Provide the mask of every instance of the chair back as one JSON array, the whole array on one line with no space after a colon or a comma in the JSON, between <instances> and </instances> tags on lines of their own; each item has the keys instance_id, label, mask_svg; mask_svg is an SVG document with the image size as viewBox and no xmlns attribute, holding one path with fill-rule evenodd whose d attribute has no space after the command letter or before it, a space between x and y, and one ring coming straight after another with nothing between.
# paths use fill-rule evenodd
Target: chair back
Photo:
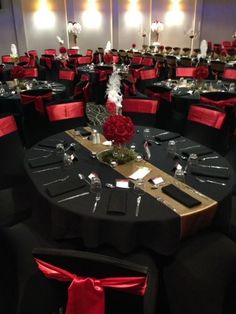
<instances>
[{"instance_id":1,"label":"chair back","mask_svg":"<svg viewBox=\"0 0 236 314\"><path fill-rule=\"evenodd\" d=\"M179 62L181 66L186 67L191 67L192 65L192 61L190 57L181 57Z\"/></svg>"},{"instance_id":2,"label":"chair back","mask_svg":"<svg viewBox=\"0 0 236 314\"><path fill-rule=\"evenodd\" d=\"M128 116L132 119L135 124L153 126L155 126L156 122L156 116L159 108L159 104L158 100L148 99L143 99L135 97L136 98L124 98L122 104L122 108L123 114Z\"/></svg>"},{"instance_id":3,"label":"chair back","mask_svg":"<svg viewBox=\"0 0 236 314\"><path fill-rule=\"evenodd\" d=\"M75 78L75 71L73 70L59 70L59 79L62 80L66 80L73 81Z\"/></svg>"},{"instance_id":4,"label":"chair back","mask_svg":"<svg viewBox=\"0 0 236 314\"><path fill-rule=\"evenodd\" d=\"M78 54L78 49L74 49L71 48L67 49L67 53L69 56L72 55Z\"/></svg>"},{"instance_id":5,"label":"chair back","mask_svg":"<svg viewBox=\"0 0 236 314\"><path fill-rule=\"evenodd\" d=\"M148 80L157 78L157 74L156 69L151 69L147 70L141 70L140 73L140 80Z\"/></svg>"},{"instance_id":6,"label":"chair back","mask_svg":"<svg viewBox=\"0 0 236 314\"><path fill-rule=\"evenodd\" d=\"M28 53L31 57L31 55L34 56L36 59L38 56L38 54L36 50L29 50Z\"/></svg>"},{"instance_id":7,"label":"chair back","mask_svg":"<svg viewBox=\"0 0 236 314\"><path fill-rule=\"evenodd\" d=\"M176 70L176 77L193 77L193 72L194 74L195 67L177 67Z\"/></svg>"},{"instance_id":8,"label":"chair back","mask_svg":"<svg viewBox=\"0 0 236 314\"><path fill-rule=\"evenodd\" d=\"M47 278L51 278L58 281L58 289L62 289L66 297L68 292L67 311L73 314L80 312L88 314L97 313L105 313L109 314L114 313L144 313L143 304L147 283L148 268L144 266L115 258L94 253L68 250L64 250L37 248L33 250L33 255L39 268ZM83 295L83 298L78 298L77 294ZM63 277L64 283L60 282Z\"/></svg>"},{"instance_id":9,"label":"chair back","mask_svg":"<svg viewBox=\"0 0 236 314\"><path fill-rule=\"evenodd\" d=\"M231 80L236 80L236 68L224 68L223 74L222 75L222 79Z\"/></svg>"},{"instance_id":10,"label":"chair back","mask_svg":"<svg viewBox=\"0 0 236 314\"><path fill-rule=\"evenodd\" d=\"M0 149L1 153L0 172L1 173L0 178L0 189L8 188L18 183L22 182L22 180L25 176L24 169L23 165L24 151L18 130L18 128L14 116L9 114L0 115Z\"/></svg>"},{"instance_id":11,"label":"chair back","mask_svg":"<svg viewBox=\"0 0 236 314\"><path fill-rule=\"evenodd\" d=\"M228 123L226 121L227 116L225 111L219 108L203 104L199 105L191 105L188 113L186 127L184 135L192 140L196 141L214 150L219 153L224 154L228 150L229 146L230 132Z\"/></svg>"},{"instance_id":12,"label":"chair back","mask_svg":"<svg viewBox=\"0 0 236 314\"><path fill-rule=\"evenodd\" d=\"M141 64L142 62L143 57L141 56L133 56L131 60L131 63L134 64Z\"/></svg>"},{"instance_id":13,"label":"chair back","mask_svg":"<svg viewBox=\"0 0 236 314\"><path fill-rule=\"evenodd\" d=\"M112 55L112 63L115 64L119 64L120 60L120 59L119 55Z\"/></svg>"},{"instance_id":14,"label":"chair back","mask_svg":"<svg viewBox=\"0 0 236 314\"><path fill-rule=\"evenodd\" d=\"M78 57L77 61L78 65L91 64L92 61L92 57L88 55L89 56L82 56Z\"/></svg>"},{"instance_id":15,"label":"chair back","mask_svg":"<svg viewBox=\"0 0 236 314\"><path fill-rule=\"evenodd\" d=\"M86 52L86 56L91 56L91 58L93 54L93 50L91 49L87 49Z\"/></svg>"},{"instance_id":16,"label":"chair back","mask_svg":"<svg viewBox=\"0 0 236 314\"><path fill-rule=\"evenodd\" d=\"M152 66L154 65L153 58L151 57L143 57L141 63L142 65L151 67Z\"/></svg>"},{"instance_id":17,"label":"chair back","mask_svg":"<svg viewBox=\"0 0 236 314\"><path fill-rule=\"evenodd\" d=\"M12 57L9 55L5 55L1 56L2 63L8 64L9 63L13 63Z\"/></svg>"},{"instance_id":18,"label":"chair back","mask_svg":"<svg viewBox=\"0 0 236 314\"><path fill-rule=\"evenodd\" d=\"M44 54L52 55L55 56L57 54L56 49L45 49L44 52Z\"/></svg>"},{"instance_id":19,"label":"chair back","mask_svg":"<svg viewBox=\"0 0 236 314\"><path fill-rule=\"evenodd\" d=\"M49 102L51 101L53 97L52 90L50 89L36 89L34 90L28 90L20 93L21 104L24 106L25 106L29 105L33 103L36 111L42 114L45 112L45 103Z\"/></svg>"},{"instance_id":20,"label":"chair back","mask_svg":"<svg viewBox=\"0 0 236 314\"><path fill-rule=\"evenodd\" d=\"M22 63L28 64L30 61L30 56L26 55L22 55L24 56L19 56L19 62Z\"/></svg>"},{"instance_id":21,"label":"chair back","mask_svg":"<svg viewBox=\"0 0 236 314\"><path fill-rule=\"evenodd\" d=\"M38 78L38 68L34 67L24 67L24 78Z\"/></svg>"}]
</instances>

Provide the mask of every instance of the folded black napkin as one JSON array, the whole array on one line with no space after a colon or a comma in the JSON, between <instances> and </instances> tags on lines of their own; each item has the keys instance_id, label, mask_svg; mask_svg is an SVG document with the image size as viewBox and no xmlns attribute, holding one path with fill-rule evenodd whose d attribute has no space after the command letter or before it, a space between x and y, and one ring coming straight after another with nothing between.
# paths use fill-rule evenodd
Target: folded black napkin
<instances>
[{"instance_id":1,"label":"folded black napkin","mask_svg":"<svg viewBox=\"0 0 236 314\"><path fill-rule=\"evenodd\" d=\"M108 203L107 213L110 214L118 214L123 215L121 214L126 214L127 206L127 191L124 190L114 189L110 192Z\"/></svg>"},{"instance_id":2,"label":"folded black napkin","mask_svg":"<svg viewBox=\"0 0 236 314\"><path fill-rule=\"evenodd\" d=\"M54 197L68 192L82 188L86 186L86 183L82 180L81 180L77 177L72 177L74 178L69 178L68 180L61 182L54 183L50 185L47 189L47 194L48 192L49 196Z\"/></svg>"},{"instance_id":3,"label":"folded black napkin","mask_svg":"<svg viewBox=\"0 0 236 314\"><path fill-rule=\"evenodd\" d=\"M200 146L200 147L187 148L183 148L181 149L180 147L180 151L182 155L184 155L188 157L189 155L193 153L197 154L197 156L200 156L209 154L213 152L211 149L204 146Z\"/></svg>"},{"instance_id":4,"label":"folded black napkin","mask_svg":"<svg viewBox=\"0 0 236 314\"><path fill-rule=\"evenodd\" d=\"M191 166L190 170L192 174L204 176L215 178L218 178L227 179L230 177L230 173L229 169L215 168L205 167L199 166L201 165L197 165L195 166Z\"/></svg>"},{"instance_id":5,"label":"folded black napkin","mask_svg":"<svg viewBox=\"0 0 236 314\"><path fill-rule=\"evenodd\" d=\"M202 203L198 200L189 195L175 186L171 184L162 188L162 192L166 194L174 199L180 203L184 205L189 208L191 208L200 204Z\"/></svg>"},{"instance_id":6,"label":"folded black napkin","mask_svg":"<svg viewBox=\"0 0 236 314\"><path fill-rule=\"evenodd\" d=\"M162 142L167 141L180 137L180 134L172 132L168 132L167 134L157 135L155 137L156 140Z\"/></svg>"},{"instance_id":7,"label":"folded black napkin","mask_svg":"<svg viewBox=\"0 0 236 314\"><path fill-rule=\"evenodd\" d=\"M45 140L41 142L38 144L38 146L43 147L56 149L57 144L61 143L61 144L65 145L65 142L62 142L62 143L58 141L54 140L56 141L52 140Z\"/></svg>"},{"instance_id":8,"label":"folded black napkin","mask_svg":"<svg viewBox=\"0 0 236 314\"><path fill-rule=\"evenodd\" d=\"M57 156L53 155L46 158L41 158L29 161L29 166L32 168L34 168L46 166L56 164L62 162L62 156Z\"/></svg>"}]
</instances>

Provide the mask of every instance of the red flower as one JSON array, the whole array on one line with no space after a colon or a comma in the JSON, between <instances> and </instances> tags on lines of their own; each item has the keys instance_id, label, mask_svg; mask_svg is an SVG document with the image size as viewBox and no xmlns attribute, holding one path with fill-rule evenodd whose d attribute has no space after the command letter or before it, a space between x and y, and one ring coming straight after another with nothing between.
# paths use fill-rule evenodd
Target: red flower
<instances>
[{"instance_id":1,"label":"red flower","mask_svg":"<svg viewBox=\"0 0 236 314\"><path fill-rule=\"evenodd\" d=\"M134 125L132 121L129 117L127 117L120 115L116 115L114 116L110 116L105 122L103 126L103 133L106 139L114 142L114 144L124 144L130 141L134 135Z\"/></svg>"},{"instance_id":2,"label":"red flower","mask_svg":"<svg viewBox=\"0 0 236 314\"><path fill-rule=\"evenodd\" d=\"M134 42L132 45L132 48L135 48L136 46L136 44Z\"/></svg>"},{"instance_id":3,"label":"red flower","mask_svg":"<svg viewBox=\"0 0 236 314\"><path fill-rule=\"evenodd\" d=\"M59 52L62 54L64 54L68 51L67 50L66 48L62 46L62 47L59 48Z\"/></svg>"},{"instance_id":4,"label":"red flower","mask_svg":"<svg viewBox=\"0 0 236 314\"><path fill-rule=\"evenodd\" d=\"M21 66L14 66L11 71L11 75L12 79L16 78L19 79L23 78L25 74L25 71L23 67Z\"/></svg>"},{"instance_id":5,"label":"red flower","mask_svg":"<svg viewBox=\"0 0 236 314\"><path fill-rule=\"evenodd\" d=\"M193 77L198 80L203 80L207 78L209 74L209 71L207 66L199 66L195 68L193 72Z\"/></svg>"}]
</instances>

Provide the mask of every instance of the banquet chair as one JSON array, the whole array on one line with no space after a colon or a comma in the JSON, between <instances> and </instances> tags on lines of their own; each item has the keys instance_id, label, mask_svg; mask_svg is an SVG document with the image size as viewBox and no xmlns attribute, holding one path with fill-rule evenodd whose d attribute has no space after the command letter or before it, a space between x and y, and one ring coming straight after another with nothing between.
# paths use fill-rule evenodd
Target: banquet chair
<instances>
[{"instance_id":1,"label":"banquet chair","mask_svg":"<svg viewBox=\"0 0 236 314\"><path fill-rule=\"evenodd\" d=\"M156 126L156 118L159 107L159 103L158 100L151 99L137 98L124 98L122 104L122 110L123 114L130 117L136 125L152 126Z\"/></svg>"},{"instance_id":2,"label":"banquet chair","mask_svg":"<svg viewBox=\"0 0 236 314\"><path fill-rule=\"evenodd\" d=\"M0 227L5 227L13 225L18 222L27 218L31 215L31 211L30 194L31 188L24 170L24 151L15 119L13 115L6 114L0 116L0 148L1 152L0 175L0 202L1 206L0 215Z\"/></svg>"},{"instance_id":3,"label":"banquet chair","mask_svg":"<svg viewBox=\"0 0 236 314\"><path fill-rule=\"evenodd\" d=\"M87 64L91 64L92 60L92 56L88 55L86 56L81 56L77 58L77 62L76 60L78 66L79 66Z\"/></svg>"},{"instance_id":4,"label":"banquet chair","mask_svg":"<svg viewBox=\"0 0 236 314\"><path fill-rule=\"evenodd\" d=\"M195 69L195 67L185 67L180 66L176 67L176 78L185 77L185 78L190 77L188 78L193 78L193 74Z\"/></svg>"},{"instance_id":5,"label":"banquet chair","mask_svg":"<svg viewBox=\"0 0 236 314\"><path fill-rule=\"evenodd\" d=\"M224 71L225 66L225 62L221 61L213 60L210 62L210 67L212 75L213 75L216 80L221 79Z\"/></svg>"},{"instance_id":6,"label":"banquet chair","mask_svg":"<svg viewBox=\"0 0 236 314\"><path fill-rule=\"evenodd\" d=\"M52 55L55 56L57 54L56 49L44 49L44 54Z\"/></svg>"},{"instance_id":7,"label":"banquet chair","mask_svg":"<svg viewBox=\"0 0 236 314\"><path fill-rule=\"evenodd\" d=\"M222 78L223 80L232 81L236 81L236 68L224 68L223 75L222 73Z\"/></svg>"},{"instance_id":8,"label":"banquet chair","mask_svg":"<svg viewBox=\"0 0 236 314\"><path fill-rule=\"evenodd\" d=\"M143 56L141 63L143 66L147 67L151 67L155 64L154 63L152 56L148 57L148 56L144 57Z\"/></svg>"},{"instance_id":9,"label":"banquet chair","mask_svg":"<svg viewBox=\"0 0 236 314\"><path fill-rule=\"evenodd\" d=\"M232 313L232 309L236 309L236 300L234 296L234 292L236 287L236 244L225 235L217 232L209 231L201 233L182 241L182 244L174 256L169 259L169 263L162 268L164 284L167 292L167 297L169 301L170 311L173 314L187 313L190 314L228 314Z\"/></svg>"},{"instance_id":10,"label":"banquet chair","mask_svg":"<svg viewBox=\"0 0 236 314\"><path fill-rule=\"evenodd\" d=\"M168 69L168 78L175 78L175 71L177 64L177 60L175 56L167 55L166 58Z\"/></svg>"},{"instance_id":11,"label":"banquet chair","mask_svg":"<svg viewBox=\"0 0 236 314\"><path fill-rule=\"evenodd\" d=\"M35 56L33 57L38 58L38 54L36 50L29 50L28 52L29 56Z\"/></svg>"},{"instance_id":12,"label":"banquet chair","mask_svg":"<svg viewBox=\"0 0 236 314\"><path fill-rule=\"evenodd\" d=\"M22 55L24 56L19 56L19 63L21 63L21 65L28 65L28 64L30 61L30 56L26 55Z\"/></svg>"},{"instance_id":13,"label":"banquet chair","mask_svg":"<svg viewBox=\"0 0 236 314\"><path fill-rule=\"evenodd\" d=\"M71 48L67 49L67 53L69 56L72 55L78 54L78 49L74 49Z\"/></svg>"},{"instance_id":14,"label":"banquet chair","mask_svg":"<svg viewBox=\"0 0 236 314\"><path fill-rule=\"evenodd\" d=\"M137 89L142 93L146 93L146 88L147 88L152 85L156 82L158 81L158 74L156 69L154 68L150 69L141 69L139 73L139 78L136 83Z\"/></svg>"},{"instance_id":15,"label":"banquet chair","mask_svg":"<svg viewBox=\"0 0 236 314\"><path fill-rule=\"evenodd\" d=\"M75 84L75 72L74 70L64 69L60 69L59 72L59 79L58 81L63 84L66 88L66 97L69 97L73 95Z\"/></svg>"},{"instance_id":16,"label":"banquet chair","mask_svg":"<svg viewBox=\"0 0 236 314\"><path fill-rule=\"evenodd\" d=\"M38 69L37 67L24 67L24 78L38 78L39 74Z\"/></svg>"},{"instance_id":17,"label":"banquet chair","mask_svg":"<svg viewBox=\"0 0 236 314\"><path fill-rule=\"evenodd\" d=\"M173 47L173 55L178 56L180 55L181 48L179 47Z\"/></svg>"},{"instance_id":18,"label":"banquet chair","mask_svg":"<svg viewBox=\"0 0 236 314\"><path fill-rule=\"evenodd\" d=\"M221 154L225 154L229 147L230 139L230 128L227 122L227 117L226 112L222 109L208 105L204 104L198 104L196 105L191 105L188 112L187 120L184 133L184 136L191 139L216 151Z\"/></svg>"},{"instance_id":19,"label":"banquet chair","mask_svg":"<svg viewBox=\"0 0 236 314\"><path fill-rule=\"evenodd\" d=\"M47 105L46 110L47 115L49 124L49 130L50 134L55 134L67 130L81 126L87 126L87 119L85 113L85 105L83 101L78 101L64 100L60 102L55 102Z\"/></svg>"},{"instance_id":20,"label":"banquet chair","mask_svg":"<svg viewBox=\"0 0 236 314\"><path fill-rule=\"evenodd\" d=\"M11 56L9 55L2 55L1 58L1 62L4 64L13 64L14 63Z\"/></svg>"},{"instance_id":21,"label":"banquet chair","mask_svg":"<svg viewBox=\"0 0 236 314\"><path fill-rule=\"evenodd\" d=\"M20 93L21 111L22 112L21 119L21 123L20 121L23 136L23 140L24 144L27 148L30 147L38 141L48 135L47 126L47 120L45 114L45 108L46 104L52 101L54 96L51 89L35 89L33 90L27 90Z\"/></svg>"},{"instance_id":22,"label":"banquet chair","mask_svg":"<svg viewBox=\"0 0 236 314\"><path fill-rule=\"evenodd\" d=\"M191 67L192 65L192 61L190 57L181 57L179 61L180 66L185 67Z\"/></svg>"},{"instance_id":23,"label":"banquet chair","mask_svg":"<svg viewBox=\"0 0 236 314\"><path fill-rule=\"evenodd\" d=\"M79 310L82 313L97 313L116 314L121 313L152 314L156 313L156 306L158 283L158 270L150 254L145 252L139 252L117 257L99 252L95 253L87 251L40 248L33 249L33 255L38 266L44 275L52 282L57 283L58 294L62 294L59 305L63 308L67 307L67 312L74 307L74 313ZM95 281L96 286L100 286L100 294L96 294L96 290L90 285ZM64 278L64 283L59 279L62 275ZM78 291L78 297L72 295ZM75 284L75 280L80 282L80 285ZM80 299L79 295L84 295Z\"/></svg>"},{"instance_id":24,"label":"banquet chair","mask_svg":"<svg viewBox=\"0 0 236 314\"><path fill-rule=\"evenodd\" d=\"M86 56L91 56L91 58L93 54L93 50L91 49L87 49L86 52Z\"/></svg>"}]
</instances>

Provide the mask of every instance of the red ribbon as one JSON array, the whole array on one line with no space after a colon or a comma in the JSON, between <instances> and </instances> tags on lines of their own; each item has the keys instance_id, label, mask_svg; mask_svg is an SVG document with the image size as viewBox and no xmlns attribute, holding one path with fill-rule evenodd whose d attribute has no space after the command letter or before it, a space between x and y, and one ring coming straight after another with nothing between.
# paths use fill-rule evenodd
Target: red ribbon
<instances>
[{"instance_id":1,"label":"red ribbon","mask_svg":"<svg viewBox=\"0 0 236 314\"><path fill-rule=\"evenodd\" d=\"M52 58L43 56L42 55L41 59L44 60L45 63L50 70L52 67Z\"/></svg>"},{"instance_id":2,"label":"red ribbon","mask_svg":"<svg viewBox=\"0 0 236 314\"><path fill-rule=\"evenodd\" d=\"M15 120L13 116L8 116L0 119L0 137L4 136L11 133L15 131L17 131L17 126Z\"/></svg>"},{"instance_id":3,"label":"red ribbon","mask_svg":"<svg viewBox=\"0 0 236 314\"><path fill-rule=\"evenodd\" d=\"M70 102L72 103L68 103L53 105L47 106L47 111L48 117L50 121L56 121L74 118L84 117L84 103L82 102Z\"/></svg>"},{"instance_id":4,"label":"red ribbon","mask_svg":"<svg viewBox=\"0 0 236 314\"><path fill-rule=\"evenodd\" d=\"M35 109L40 112L43 113L44 113L44 100L51 100L52 98L52 92L48 92L47 94L35 96L33 95L27 95L21 94L21 103L25 105L30 103L33 102L35 103Z\"/></svg>"},{"instance_id":5,"label":"red ribbon","mask_svg":"<svg viewBox=\"0 0 236 314\"><path fill-rule=\"evenodd\" d=\"M47 278L54 279L61 281L67 281L71 282L71 283L68 289L68 298L66 310L66 314L104 314L105 303L104 296L104 288L107 287L128 292L134 294L144 296L147 285L147 277L115 277L100 279L85 277L78 276L67 271L45 262L38 259L36 259L39 268Z\"/></svg>"},{"instance_id":6,"label":"red ribbon","mask_svg":"<svg viewBox=\"0 0 236 314\"><path fill-rule=\"evenodd\" d=\"M176 76L179 77L193 77L193 73L195 69L194 67L177 67L176 70Z\"/></svg>"},{"instance_id":7,"label":"red ribbon","mask_svg":"<svg viewBox=\"0 0 236 314\"><path fill-rule=\"evenodd\" d=\"M27 68L29 67L24 67L24 77L27 78L27 77L29 78L34 77L38 77L38 69L35 67L31 67Z\"/></svg>"},{"instance_id":8,"label":"red ribbon","mask_svg":"<svg viewBox=\"0 0 236 314\"><path fill-rule=\"evenodd\" d=\"M10 55L6 55L2 56L2 63L13 63L12 58Z\"/></svg>"},{"instance_id":9,"label":"red ribbon","mask_svg":"<svg viewBox=\"0 0 236 314\"><path fill-rule=\"evenodd\" d=\"M221 129L223 125L226 118L226 113L210 109L197 106L191 106L188 115L188 120L206 125L217 129Z\"/></svg>"},{"instance_id":10,"label":"red ribbon","mask_svg":"<svg viewBox=\"0 0 236 314\"><path fill-rule=\"evenodd\" d=\"M229 69L228 68L224 69L224 70L222 78L225 79L231 79L236 80L236 69Z\"/></svg>"},{"instance_id":11,"label":"red ribbon","mask_svg":"<svg viewBox=\"0 0 236 314\"><path fill-rule=\"evenodd\" d=\"M64 80L66 80L73 81L75 77L75 72L70 70L60 70L59 73L59 79Z\"/></svg>"},{"instance_id":12,"label":"red ribbon","mask_svg":"<svg viewBox=\"0 0 236 314\"><path fill-rule=\"evenodd\" d=\"M79 65L86 64L90 64L92 60L91 57L92 56L82 56L77 58L79 59L77 60Z\"/></svg>"},{"instance_id":13,"label":"red ribbon","mask_svg":"<svg viewBox=\"0 0 236 314\"><path fill-rule=\"evenodd\" d=\"M123 111L126 112L146 113L151 114L156 114L157 111L159 107L159 104L157 100L142 99L130 98L128 99L123 99Z\"/></svg>"},{"instance_id":14,"label":"red ribbon","mask_svg":"<svg viewBox=\"0 0 236 314\"><path fill-rule=\"evenodd\" d=\"M231 98L223 100L219 100L219 101L214 100L201 96L200 98L200 102L205 104L209 104L220 108L225 109L225 107L229 106L233 106L236 105L236 97Z\"/></svg>"},{"instance_id":15,"label":"red ribbon","mask_svg":"<svg viewBox=\"0 0 236 314\"><path fill-rule=\"evenodd\" d=\"M158 78L157 77L156 69L151 69L149 70L144 70L140 71L140 79L143 80Z\"/></svg>"},{"instance_id":16,"label":"red ribbon","mask_svg":"<svg viewBox=\"0 0 236 314\"><path fill-rule=\"evenodd\" d=\"M89 74L82 74L80 80L83 81L89 81L90 79L90 78Z\"/></svg>"},{"instance_id":17,"label":"red ribbon","mask_svg":"<svg viewBox=\"0 0 236 314\"><path fill-rule=\"evenodd\" d=\"M145 66L152 66L153 64L153 59L148 57L149 58L145 57L143 58L142 59L141 64Z\"/></svg>"},{"instance_id":18,"label":"red ribbon","mask_svg":"<svg viewBox=\"0 0 236 314\"><path fill-rule=\"evenodd\" d=\"M142 62L142 57L140 56L136 56L132 58L131 63L134 64L141 64Z\"/></svg>"}]
</instances>

